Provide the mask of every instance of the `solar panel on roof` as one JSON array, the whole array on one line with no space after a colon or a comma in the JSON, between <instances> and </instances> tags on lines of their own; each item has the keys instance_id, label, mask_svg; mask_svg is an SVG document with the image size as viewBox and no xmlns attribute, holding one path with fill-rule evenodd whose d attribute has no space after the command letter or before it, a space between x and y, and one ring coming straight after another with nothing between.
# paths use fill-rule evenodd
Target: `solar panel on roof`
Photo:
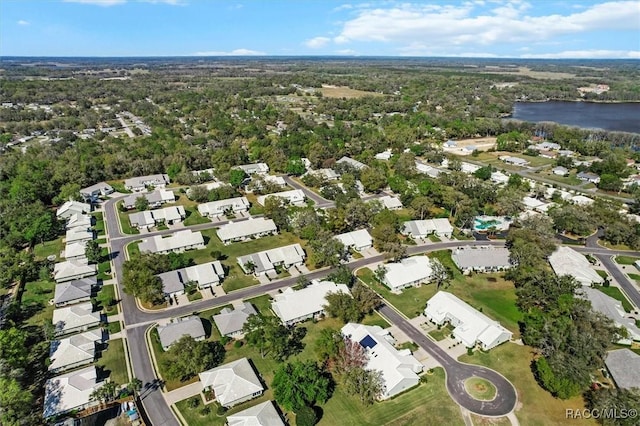
<instances>
[{"instance_id":1,"label":"solar panel on roof","mask_svg":"<svg viewBox=\"0 0 640 426\"><path fill-rule=\"evenodd\" d=\"M369 335L367 335L359 342L362 347L369 348L371 349L377 345L377 342Z\"/></svg>"}]
</instances>

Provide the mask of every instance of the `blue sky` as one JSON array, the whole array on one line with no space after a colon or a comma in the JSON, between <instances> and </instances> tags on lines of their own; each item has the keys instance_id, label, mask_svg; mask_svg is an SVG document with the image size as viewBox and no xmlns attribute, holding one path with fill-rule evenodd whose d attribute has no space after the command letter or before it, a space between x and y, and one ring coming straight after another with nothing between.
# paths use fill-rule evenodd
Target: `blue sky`
<instances>
[{"instance_id":1,"label":"blue sky","mask_svg":"<svg viewBox=\"0 0 640 426\"><path fill-rule=\"evenodd\" d=\"M484 0L449 1L407 1L259 0L224 1L220 0L0 0L0 56L120 56L271 55L451 56L561 58L640 58L640 1Z\"/></svg>"}]
</instances>

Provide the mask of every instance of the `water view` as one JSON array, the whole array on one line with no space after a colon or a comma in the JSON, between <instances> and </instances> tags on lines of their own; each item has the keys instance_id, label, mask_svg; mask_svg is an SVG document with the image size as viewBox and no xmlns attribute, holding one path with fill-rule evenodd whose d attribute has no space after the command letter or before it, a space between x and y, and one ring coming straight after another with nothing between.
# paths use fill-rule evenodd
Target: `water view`
<instances>
[{"instance_id":1,"label":"water view","mask_svg":"<svg viewBox=\"0 0 640 426\"><path fill-rule=\"evenodd\" d=\"M595 128L607 130L640 133L640 103L602 103L580 102L551 101L534 103L522 102L514 103L512 118L525 121L536 122L550 121L562 124L586 128Z\"/></svg>"}]
</instances>

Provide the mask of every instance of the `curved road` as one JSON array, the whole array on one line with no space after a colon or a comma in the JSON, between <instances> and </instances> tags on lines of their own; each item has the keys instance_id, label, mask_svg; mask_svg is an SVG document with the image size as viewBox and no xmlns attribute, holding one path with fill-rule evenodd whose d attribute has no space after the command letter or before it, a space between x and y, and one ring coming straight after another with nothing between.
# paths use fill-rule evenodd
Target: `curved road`
<instances>
[{"instance_id":1,"label":"curved road","mask_svg":"<svg viewBox=\"0 0 640 426\"><path fill-rule=\"evenodd\" d=\"M115 203L124 197L117 197L104 202L104 215L114 266L114 272L121 300L121 308L129 345L129 352L134 376L149 385L141 398L142 403L147 415L154 426L179 426L178 422L159 390L158 381L149 358L150 351L145 338L145 331L158 320L186 315L224 305L234 300L252 298L280 288L295 285L297 278L291 277L266 284L245 288L213 299L197 301L189 304L154 312L141 311L136 304L135 298L125 293L118 279L122 274L122 266L125 260L124 247L134 241L156 235L163 235L175 232L175 230L164 230L141 235L126 235L121 232ZM447 389L454 400L470 411L481 415L500 416L507 414L514 408L517 398L513 385L497 372L484 367L460 363L452 358L432 341L389 306L383 306L380 312L430 354L444 367L447 373ZM464 380L472 375L485 378L493 383L498 391L495 401L479 401L471 398L464 389ZM412 255L453 248L462 245L485 245L504 246L504 241L457 241L407 247L407 254ZM592 253L600 258L618 254L640 254L636 252L615 251L596 247L577 247L578 251ZM346 265L353 270L384 260L384 254L356 260ZM325 268L308 273L306 277L311 280L325 277L335 269ZM188 227L193 230L203 230L217 227L229 221L224 221L202 224ZM235 221L248 220L244 218Z\"/></svg>"}]
</instances>

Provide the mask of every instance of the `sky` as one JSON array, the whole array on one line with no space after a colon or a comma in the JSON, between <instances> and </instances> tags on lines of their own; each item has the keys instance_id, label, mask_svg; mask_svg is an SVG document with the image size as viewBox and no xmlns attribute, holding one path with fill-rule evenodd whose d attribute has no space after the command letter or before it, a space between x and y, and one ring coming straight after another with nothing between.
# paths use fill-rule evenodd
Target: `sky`
<instances>
[{"instance_id":1,"label":"sky","mask_svg":"<svg viewBox=\"0 0 640 426\"><path fill-rule=\"evenodd\" d=\"M0 56L227 56L274 55L433 56L539 58L640 58L640 0L626 1L519 0L413 1L372 0L368 1L298 0L0 0Z\"/></svg>"}]
</instances>

